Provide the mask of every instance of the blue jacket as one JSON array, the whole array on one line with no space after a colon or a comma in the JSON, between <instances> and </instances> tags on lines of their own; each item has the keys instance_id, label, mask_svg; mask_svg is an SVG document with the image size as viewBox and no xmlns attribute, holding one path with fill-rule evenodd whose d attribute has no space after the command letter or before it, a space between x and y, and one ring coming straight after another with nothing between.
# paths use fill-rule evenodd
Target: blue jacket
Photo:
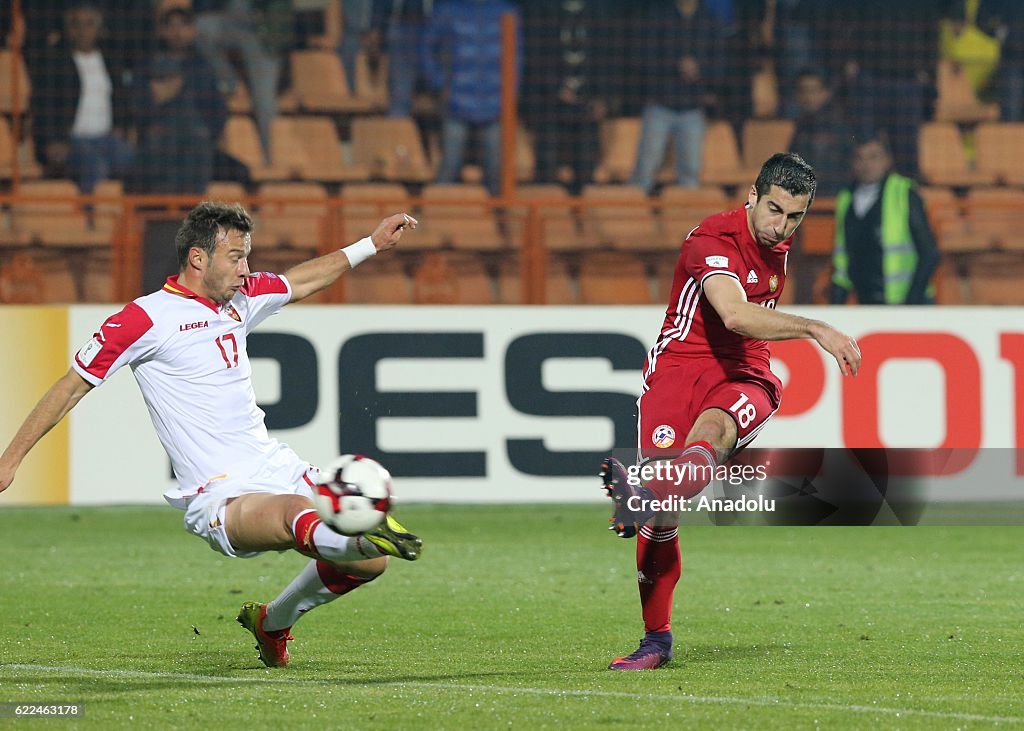
<instances>
[{"instance_id":1,"label":"blue jacket","mask_svg":"<svg viewBox=\"0 0 1024 731\"><path fill-rule=\"evenodd\" d=\"M448 0L437 5L425 33L421 49L423 74L435 92L447 91L447 116L468 122L481 123L496 121L500 115L501 83L501 16L508 11L516 15L518 29L519 13L515 5L505 0ZM522 65L522 32L517 33L517 58L516 81L517 89Z\"/></svg>"}]
</instances>

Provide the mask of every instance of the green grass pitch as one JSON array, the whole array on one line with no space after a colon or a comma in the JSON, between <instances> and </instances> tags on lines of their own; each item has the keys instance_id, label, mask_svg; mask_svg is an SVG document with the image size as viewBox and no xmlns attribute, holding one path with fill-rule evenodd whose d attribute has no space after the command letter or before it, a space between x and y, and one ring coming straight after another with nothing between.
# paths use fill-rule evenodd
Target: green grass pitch
<instances>
[{"instance_id":1,"label":"green grass pitch","mask_svg":"<svg viewBox=\"0 0 1024 731\"><path fill-rule=\"evenodd\" d=\"M605 669L613 656L633 650L641 635L632 544L606 532L607 507L587 506L404 506L397 515L426 540L424 558L416 564L394 563L385 578L309 615L296 626L291 667L269 671L258 662L250 637L233 619L243 600L269 600L299 570L304 559L294 554L271 554L247 561L222 558L182 530L180 513L169 508L0 509L0 702L81 702L86 712L81 720L0 720L0 727L275 728L501 729L510 728L850 728L1008 728L1024 725L1021 529L1016 527L790 528L689 526L683 532L684 571L675 607L676 660L654 673L615 673Z\"/></svg>"}]
</instances>

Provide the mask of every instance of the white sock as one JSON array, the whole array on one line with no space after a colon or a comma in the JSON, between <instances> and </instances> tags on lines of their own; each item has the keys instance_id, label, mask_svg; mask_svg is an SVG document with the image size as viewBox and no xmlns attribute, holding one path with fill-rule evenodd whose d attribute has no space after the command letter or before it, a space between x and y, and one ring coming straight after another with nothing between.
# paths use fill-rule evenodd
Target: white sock
<instances>
[{"instance_id":1,"label":"white sock","mask_svg":"<svg viewBox=\"0 0 1024 731\"><path fill-rule=\"evenodd\" d=\"M268 604L263 629L267 631L276 631L289 628L305 613L312 609L327 603L372 580L345 574L332 565L322 561L310 560L304 568L275 599Z\"/></svg>"},{"instance_id":2,"label":"white sock","mask_svg":"<svg viewBox=\"0 0 1024 731\"><path fill-rule=\"evenodd\" d=\"M314 509L302 511L294 520L292 527L297 546L301 552L318 556L332 563L361 560L379 557L383 555L377 547L362 536L343 536L322 523Z\"/></svg>"}]
</instances>

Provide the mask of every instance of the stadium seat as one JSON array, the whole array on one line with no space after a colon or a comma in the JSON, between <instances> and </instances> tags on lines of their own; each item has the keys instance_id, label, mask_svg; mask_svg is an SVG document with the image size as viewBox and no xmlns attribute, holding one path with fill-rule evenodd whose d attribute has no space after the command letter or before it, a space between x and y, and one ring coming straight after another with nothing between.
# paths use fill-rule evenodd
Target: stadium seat
<instances>
[{"instance_id":1,"label":"stadium seat","mask_svg":"<svg viewBox=\"0 0 1024 731\"><path fill-rule=\"evenodd\" d=\"M760 168L769 157L778 152L788 152L796 124L792 120L782 119L747 119L744 123L742 133L742 153L743 165L749 169Z\"/></svg>"},{"instance_id":2,"label":"stadium seat","mask_svg":"<svg viewBox=\"0 0 1024 731\"><path fill-rule=\"evenodd\" d=\"M372 68L365 51L360 51L356 57L355 92L357 98L364 102L370 111L384 111L388 105L388 89L387 85L388 61L387 56L381 56L378 67Z\"/></svg>"},{"instance_id":3,"label":"stadium seat","mask_svg":"<svg viewBox=\"0 0 1024 731\"><path fill-rule=\"evenodd\" d=\"M968 163L959 129L952 122L930 122L921 125L918 132L918 163L922 176L929 185L968 186L994 183L994 175L972 169Z\"/></svg>"},{"instance_id":4,"label":"stadium seat","mask_svg":"<svg viewBox=\"0 0 1024 731\"><path fill-rule=\"evenodd\" d=\"M351 138L353 159L356 164L366 167L371 177L385 180L422 183L432 178L432 172L415 122L410 118L364 117L352 121Z\"/></svg>"},{"instance_id":5,"label":"stadium seat","mask_svg":"<svg viewBox=\"0 0 1024 731\"><path fill-rule=\"evenodd\" d=\"M752 113L755 118L762 118L766 119L775 117L778 112L779 102L778 79L771 64L765 64L751 75L751 97Z\"/></svg>"},{"instance_id":6,"label":"stadium seat","mask_svg":"<svg viewBox=\"0 0 1024 731\"><path fill-rule=\"evenodd\" d=\"M557 256L549 256L545 273L544 304L551 305L568 305L577 303L576 287L568 267L563 259ZM510 257L499 262L498 276L499 304L518 305L523 304L523 287L521 262L518 257Z\"/></svg>"},{"instance_id":7,"label":"stadium seat","mask_svg":"<svg viewBox=\"0 0 1024 731\"><path fill-rule=\"evenodd\" d=\"M410 210L407 188L398 183L350 183L343 186L340 195L344 204L340 211L340 228L339 235L343 241L350 242L369 235L384 217L393 213ZM424 230L421 226L402 238L400 245L402 251L424 247Z\"/></svg>"},{"instance_id":8,"label":"stadium seat","mask_svg":"<svg viewBox=\"0 0 1024 731\"><path fill-rule=\"evenodd\" d=\"M368 179L370 172L367 166L348 162L343 154L342 146L337 134L337 130L332 120L326 117L297 116L277 118L274 123L288 128L287 134L294 145L302 151L300 173L301 177L307 180L330 182L342 182Z\"/></svg>"},{"instance_id":9,"label":"stadium seat","mask_svg":"<svg viewBox=\"0 0 1024 731\"><path fill-rule=\"evenodd\" d=\"M205 197L208 200L212 200L231 203L240 202L244 202L248 195L244 186L240 183L228 181L212 181L206 186Z\"/></svg>"},{"instance_id":10,"label":"stadium seat","mask_svg":"<svg viewBox=\"0 0 1024 731\"><path fill-rule=\"evenodd\" d=\"M309 112L367 112L373 107L369 101L358 97L350 91L339 55L331 50L294 50L291 55L292 80L293 88L301 110Z\"/></svg>"},{"instance_id":11,"label":"stadium seat","mask_svg":"<svg viewBox=\"0 0 1024 731\"><path fill-rule=\"evenodd\" d=\"M223 146L226 152L247 166L253 180L257 182L272 180L287 180L301 175L301 163L293 164L291 169L279 162L278 157L282 155L294 159L294 152L290 150L291 138L283 133L283 128L275 122L272 128L272 159L269 165L264 161L259 135L254 121L246 116L234 115L229 118L224 131ZM284 150L278 148L283 144Z\"/></svg>"},{"instance_id":12,"label":"stadium seat","mask_svg":"<svg viewBox=\"0 0 1024 731\"><path fill-rule=\"evenodd\" d=\"M412 283L405 270L405 262L392 254L379 257L374 257L359 265L357 272L344 278L345 294L346 302L354 304L411 304L413 300Z\"/></svg>"},{"instance_id":13,"label":"stadium seat","mask_svg":"<svg viewBox=\"0 0 1024 731\"><path fill-rule=\"evenodd\" d=\"M5 117L0 117L0 178L7 178L11 177L13 170L13 163L16 152L16 148L9 124Z\"/></svg>"},{"instance_id":14,"label":"stadium seat","mask_svg":"<svg viewBox=\"0 0 1024 731\"><path fill-rule=\"evenodd\" d=\"M707 217L726 210L730 207L729 199L720 187L710 187L692 188L681 186L668 186L663 188L660 196L661 220L666 239L677 247L691 230L702 222Z\"/></svg>"},{"instance_id":15,"label":"stadium seat","mask_svg":"<svg viewBox=\"0 0 1024 731\"><path fill-rule=\"evenodd\" d=\"M635 165L641 129L641 119L637 117L610 118L602 123L600 131L600 157L595 173L595 180L602 183L620 183L628 181L632 174Z\"/></svg>"},{"instance_id":16,"label":"stadium seat","mask_svg":"<svg viewBox=\"0 0 1024 731\"><path fill-rule=\"evenodd\" d=\"M962 305L969 304L969 285L966 279L960 273L957 267L952 262L945 261L940 264L933 280L936 288L936 303L943 305Z\"/></svg>"},{"instance_id":17,"label":"stadium seat","mask_svg":"<svg viewBox=\"0 0 1024 731\"><path fill-rule=\"evenodd\" d=\"M929 220L934 230L938 231L938 228L948 221L958 220L961 216L961 202L950 188L931 186L919 186L917 190L925 205Z\"/></svg>"},{"instance_id":18,"label":"stadium seat","mask_svg":"<svg viewBox=\"0 0 1024 731\"><path fill-rule=\"evenodd\" d=\"M984 123L977 126L976 135L977 168L979 172L992 177L998 182L1013 185L1024 185L1024 123Z\"/></svg>"},{"instance_id":19,"label":"stadium seat","mask_svg":"<svg viewBox=\"0 0 1024 731\"><path fill-rule=\"evenodd\" d=\"M703 146L703 160L700 180L703 185L723 185L730 186L751 184L756 178L760 170L760 162L755 166L746 165L741 155L734 131L730 123L722 120L709 122L706 128Z\"/></svg>"},{"instance_id":20,"label":"stadium seat","mask_svg":"<svg viewBox=\"0 0 1024 731\"><path fill-rule=\"evenodd\" d=\"M484 250L504 248L505 244L487 191L482 185L433 183L423 187L422 194L423 208L420 220L422 228L441 238L442 243L459 248ZM477 205L466 205L473 202Z\"/></svg>"},{"instance_id":21,"label":"stadium seat","mask_svg":"<svg viewBox=\"0 0 1024 731\"><path fill-rule=\"evenodd\" d=\"M110 246L110 231L96 226L78 204L79 189L71 180L40 180L23 182L19 191L20 199L11 206L12 231L19 243L66 247L91 246Z\"/></svg>"},{"instance_id":22,"label":"stadium seat","mask_svg":"<svg viewBox=\"0 0 1024 731\"><path fill-rule=\"evenodd\" d=\"M308 258L320 250L326 239L325 225L327 212L327 193L323 186L316 183L265 183L259 186L259 198L281 199L273 202L261 201L257 215L258 223L255 235L261 246L279 246L306 250L303 257Z\"/></svg>"},{"instance_id":23,"label":"stadium seat","mask_svg":"<svg viewBox=\"0 0 1024 731\"><path fill-rule=\"evenodd\" d=\"M35 247L31 249L19 251L10 257L4 257L0 272L0 302L8 304L42 304L73 303L79 300L71 259L56 250Z\"/></svg>"},{"instance_id":24,"label":"stadium seat","mask_svg":"<svg viewBox=\"0 0 1024 731\"><path fill-rule=\"evenodd\" d=\"M16 109L22 113L28 112L31 89L30 81L24 61L20 54L16 54L10 50L0 50L0 113L7 114L12 114Z\"/></svg>"},{"instance_id":25,"label":"stadium seat","mask_svg":"<svg viewBox=\"0 0 1024 731\"><path fill-rule=\"evenodd\" d=\"M82 277L82 301L88 303L109 303L115 301L114 292L112 251L103 249L89 250L84 262Z\"/></svg>"},{"instance_id":26,"label":"stadium seat","mask_svg":"<svg viewBox=\"0 0 1024 731\"><path fill-rule=\"evenodd\" d=\"M579 277L580 299L581 304L651 304L651 294L645 266L643 261L635 255L623 252L593 252L581 256Z\"/></svg>"},{"instance_id":27,"label":"stadium seat","mask_svg":"<svg viewBox=\"0 0 1024 731\"><path fill-rule=\"evenodd\" d=\"M600 245L621 249L644 250L662 250L666 248L666 240L661 231L650 200L642 189L633 186L617 185L589 185L584 188L580 200L584 204L581 214L585 236Z\"/></svg>"},{"instance_id":28,"label":"stadium seat","mask_svg":"<svg viewBox=\"0 0 1024 731\"><path fill-rule=\"evenodd\" d=\"M834 247L835 225L835 217L832 213L814 215L813 210L801 223L797 233L800 244L800 251L806 255L831 256Z\"/></svg>"},{"instance_id":29,"label":"stadium seat","mask_svg":"<svg viewBox=\"0 0 1024 731\"><path fill-rule=\"evenodd\" d=\"M414 292L414 303L419 304L491 304L495 301L493 284L480 255L468 252L434 251L426 253L415 269L413 280Z\"/></svg>"},{"instance_id":30,"label":"stadium seat","mask_svg":"<svg viewBox=\"0 0 1024 731\"><path fill-rule=\"evenodd\" d=\"M550 251L577 250L591 247L597 244L592 239L584 236L578 224L571 202L571 198L565 188L557 184L532 184L518 186L515 198L520 200L538 203L542 245ZM512 216L510 220L510 237L513 246L521 246L528 229L530 207L518 205L512 207Z\"/></svg>"},{"instance_id":31,"label":"stadium seat","mask_svg":"<svg viewBox=\"0 0 1024 731\"><path fill-rule=\"evenodd\" d=\"M941 122L955 122L966 123L997 120L999 116L999 104L986 104L979 101L967 75L959 65L949 60L939 60L936 71L936 84L937 96L935 104L935 120Z\"/></svg>"},{"instance_id":32,"label":"stadium seat","mask_svg":"<svg viewBox=\"0 0 1024 731\"><path fill-rule=\"evenodd\" d=\"M973 258L969 264L969 284L971 304L980 305L1019 306L1024 305L1024 268L1021 264L1019 254L983 255Z\"/></svg>"}]
</instances>

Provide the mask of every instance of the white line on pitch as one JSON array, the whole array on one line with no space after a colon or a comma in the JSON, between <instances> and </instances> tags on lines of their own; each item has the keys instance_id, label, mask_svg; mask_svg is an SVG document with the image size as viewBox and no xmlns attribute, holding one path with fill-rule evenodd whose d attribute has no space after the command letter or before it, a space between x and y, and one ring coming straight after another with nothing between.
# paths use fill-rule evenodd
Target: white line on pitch
<instances>
[{"instance_id":1,"label":"white line on pitch","mask_svg":"<svg viewBox=\"0 0 1024 731\"><path fill-rule=\"evenodd\" d=\"M367 683L368 687L416 688L533 695L560 697L586 697L665 701L702 704L736 705L832 711L871 714L926 717L942 719L1000 723L1024 724L1024 718L877 706L800 702L771 698L747 698L743 697L651 694L614 691L558 689L416 681L386 681ZM323 680L287 678L223 676L171 672L84 668L12 663L0 663L0 671L62 673L74 675L136 679L164 678L244 685L254 683L282 685L336 685L338 680Z\"/></svg>"}]
</instances>

